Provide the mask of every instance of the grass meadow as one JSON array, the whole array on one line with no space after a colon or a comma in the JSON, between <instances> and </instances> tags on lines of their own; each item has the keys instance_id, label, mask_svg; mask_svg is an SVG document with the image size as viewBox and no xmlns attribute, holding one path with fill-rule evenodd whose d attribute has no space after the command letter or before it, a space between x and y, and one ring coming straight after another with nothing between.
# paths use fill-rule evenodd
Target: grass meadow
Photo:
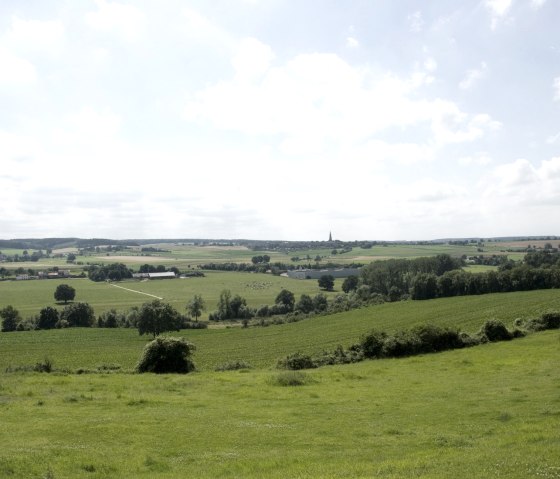
<instances>
[{"instance_id":1,"label":"grass meadow","mask_svg":"<svg viewBox=\"0 0 560 479\"><path fill-rule=\"evenodd\" d=\"M284 373L265 369L229 372L201 372L185 375L0 373L0 477L19 478L264 478L433 478L558 477L560 473L560 374L560 334L553 330L514 341L404 359L368 361L353 365L326 367L298 375L299 386L281 386Z\"/></svg>"},{"instance_id":2,"label":"grass meadow","mask_svg":"<svg viewBox=\"0 0 560 479\"><path fill-rule=\"evenodd\" d=\"M218 272L211 271L205 273L206 277L197 277L180 279L143 281L133 280L115 283L95 282L85 279L38 280L26 281L0 281L0 308L10 304L20 311L23 317L37 314L44 306L55 306L54 291L60 283L70 284L76 291L75 301L87 302L94 308L96 315L112 308L123 311L133 306L139 306L144 302L153 300L154 296L162 298L184 313L186 303L196 294L200 294L205 301L207 309L203 315L203 320L215 308L222 290L229 289L233 295L238 294L246 298L249 306L256 307L262 304L273 304L276 297L283 288L292 291L298 299L302 293L314 295L320 292L317 280L297 280L279 276L252 273ZM342 280L336 280L335 291L326 294L331 296L340 291Z\"/></svg>"},{"instance_id":3,"label":"grass meadow","mask_svg":"<svg viewBox=\"0 0 560 479\"><path fill-rule=\"evenodd\" d=\"M298 351L315 354L339 345L348 346L358 340L360 336L374 328L390 332L400 329L407 329L417 324L431 323L475 333L486 320L496 318L511 326L515 318L536 316L549 309L560 310L560 293L557 289L536 291L495 294L438 299L426 301L412 301L384 304L327 316L319 316L294 323L264 327L187 330L171 334L186 337L198 347L194 355L194 362L201 371L209 371L231 360L242 360L257 368L269 368L274 366L279 358ZM25 331L0 334L0 371L10 366L32 365L48 356L54 362L55 367L72 369L85 368L94 369L101 364L118 364L124 369L132 369L149 337L140 337L135 329L122 329L73 328L65 330Z\"/></svg>"}]
</instances>

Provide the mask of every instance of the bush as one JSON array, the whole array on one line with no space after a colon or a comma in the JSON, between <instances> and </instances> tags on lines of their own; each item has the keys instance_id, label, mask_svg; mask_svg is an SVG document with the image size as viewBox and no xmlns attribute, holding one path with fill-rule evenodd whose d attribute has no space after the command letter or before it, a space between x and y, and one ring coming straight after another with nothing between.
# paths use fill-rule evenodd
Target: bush
<instances>
[{"instance_id":1,"label":"bush","mask_svg":"<svg viewBox=\"0 0 560 479\"><path fill-rule=\"evenodd\" d=\"M545 324L547 329L556 329L560 328L560 312L556 311L547 311L541 315L541 319L543 323L544 324Z\"/></svg>"},{"instance_id":2,"label":"bush","mask_svg":"<svg viewBox=\"0 0 560 479\"><path fill-rule=\"evenodd\" d=\"M421 350L421 345L419 337L414 334L410 331L398 331L393 335L387 337L383 345L382 356L387 357L400 357L418 354Z\"/></svg>"},{"instance_id":3,"label":"bush","mask_svg":"<svg viewBox=\"0 0 560 479\"><path fill-rule=\"evenodd\" d=\"M45 358L42 362L37 362L33 369L37 372L43 372L48 373L52 372L53 368L53 363L49 358Z\"/></svg>"},{"instance_id":4,"label":"bush","mask_svg":"<svg viewBox=\"0 0 560 479\"><path fill-rule=\"evenodd\" d=\"M277 367L280 369L298 370L305 369L315 368L316 366L313 360L309 355L305 355L297 351L296 353L289 355L285 358L278 360Z\"/></svg>"},{"instance_id":5,"label":"bush","mask_svg":"<svg viewBox=\"0 0 560 479\"><path fill-rule=\"evenodd\" d=\"M358 346L363 353L364 357L369 358L378 358L382 356L384 343L387 337L387 334L383 332L374 330L368 334L363 336L362 337Z\"/></svg>"},{"instance_id":6,"label":"bush","mask_svg":"<svg viewBox=\"0 0 560 479\"><path fill-rule=\"evenodd\" d=\"M362 361L364 359L364 355L361 350L353 349L345 350L340 344L335 350L330 352L326 351L323 352L322 355L315 359L314 362L317 366L331 365L342 364L348 364Z\"/></svg>"},{"instance_id":7,"label":"bush","mask_svg":"<svg viewBox=\"0 0 560 479\"><path fill-rule=\"evenodd\" d=\"M426 353L462 348L464 345L458 331L440 327L433 325L428 324L414 327L411 331L412 335L416 336L419 341L419 352Z\"/></svg>"},{"instance_id":8,"label":"bush","mask_svg":"<svg viewBox=\"0 0 560 479\"><path fill-rule=\"evenodd\" d=\"M270 384L284 387L291 386L300 386L316 382L312 377L305 373L300 371L287 371L274 375L269 381Z\"/></svg>"},{"instance_id":9,"label":"bush","mask_svg":"<svg viewBox=\"0 0 560 479\"><path fill-rule=\"evenodd\" d=\"M56 327L56 324L59 319L59 314L57 309L48 306L42 309L41 308L39 315L37 323L37 329L51 329Z\"/></svg>"},{"instance_id":10,"label":"bush","mask_svg":"<svg viewBox=\"0 0 560 479\"><path fill-rule=\"evenodd\" d=\"M189 373L195 369L194 363L190 359L192 352L196 347L182 338L166 337L158 337L146 345L139 361L136 367L137 372L170 373Z\"/></svg>"},{"instance_id":11,"label":"bush","mask_svg":"<svg viewBox=\"0 0 560 479\"><path fill-rule=\"evenodd\" d=\"M60 316L59 322L66 320L70 327L92 327L95 318L93 308L87 303L76 303L70 304L64 308Z\"/></svg>"},{"instance_id":12,"label":"bush","mask_svg":"<svg viewBox=\"0 0 560 479\"><path fill-rule=\"evenodd\" d=\"M493 319L494 320L489 320L484 323L481 329L478 333L482 340L486 340L491 342L508 340L512 339L512 334L508 331L506 327L501 321Z\"/></svg>"}]
</instances>

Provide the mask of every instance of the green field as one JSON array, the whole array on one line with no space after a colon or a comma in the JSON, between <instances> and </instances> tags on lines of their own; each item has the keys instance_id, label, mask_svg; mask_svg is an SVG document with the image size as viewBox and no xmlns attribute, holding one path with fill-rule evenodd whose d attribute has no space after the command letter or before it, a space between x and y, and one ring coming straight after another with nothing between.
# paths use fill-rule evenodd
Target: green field
<instances>
[{"instance_id":1,"label":"green field","mask_svg":"<svg viewBox=\"0 0 560 479\"><path fill-rule=\"evenodd\" d=\"M560 336L556 331L535 334L515 341L405 359L369 361L352 365L320 368L307 374L308 384L292 388L277 385L277 372L262 370L220 373L211 372L183 375L73 374L0 373L0 477L15 478L264 478L431 478L558 477L560 470L560 374Z\"/></svg>"},{"instance_id":2,"label":"green field","mask_svg":"<svg viewBox=\"0 0 560 479\"><path fill-rule=\"evenodd\" d=\"M227 289L246 298L249 306L254 307L264 304L273 304L276 297L283 288L292 291L298 299L302 293L314 295L320 292L317 280L297 280L269 274L218 272L206 272L206 277L198 277L179 279L143 281L133 280L115 283L95 282L85 279L38 280L24 281L0 281L0 309L11 303L24 317L36 314L45 306L54 306L54 291L60 283L70 284L76 291L75 301L88 302L97 315L111 308L123 311L133 306L139 306L145 302L153 300L155 296L162 298L184 313L185 305L195 294L200 294L206 302L207 310L201 319L206 319L209 312L215 310L221 291ZM326 293L329 297L340 292L341 279L335 282L335 291Z\"/></svg>"},{"instance_id":3,"label":"green field","mask_svg":"<svg viewBox=\"0 0 560 479\"><path fill-rule=\"evenodd\" d=\"M476 332L485 321L492 318L500 319L510 327L516 317L534 317L548 309L560 310L560 290L543 290L537 291L445 298L427 301L414 301L390 303L333 315L320 316L295 323L265 327L211 329L205 330L187 330L172 334L186 337L197 345L194 360L200 370L210 370L230 360L243 360L258 368L268 368L274 366L278 358L297 351L315 354L327 349L332 349L339 344L347 346L357 341L361 335L375 328L387 331L409 328L415 324L431 323L443 326L454 327L470 332ZM121 329L73 328L68 330L26 331L0 334L0 371L9 366L31 365L47 356L60 368L94 368L101 364L118 364L125 369L133 368L148 338L139 336L136 330Z\"/></svg>"},{"instance_id":4,"label":"green field","mask_svg":"<svg viewBox=\"0 0 560 479\"><path fill-rule=\"evenodd\" d=\"M509 253L504 250L513 247L520 248L527 245L514 243L490 242L483 247L484 253L478 252L476 244L465 245L433 244L422 245L406 244L397 244L377 245L367 249L355 247L348 253L332 255L332 248L320 248L286 252L278 251L254 251L242 246L197 246L186 244L174 244L170 243L148 245L166 251L145 253L138 247L116 252L104 253L89 253L77 256L76 262L82 264L67 264L65 258L44 258L37 262L2 263L2 267L12 270L19 268L41 270L56 266L66 269L81 270L83 266L94 263L106 263L120 262L135 270L142 264L163 265L167 267L175 266L182 270L194 269L205 263L222 263L226 262L243 263L250 263L253 256L266 254L271 257L271 261L304 266L309 263L314 263L315 257L320 255L322 264L330 261L343 264L364 263L391 258L413 258L446 253L456 257L464 255L470 256L482 254L487 255L507 255L513 259L523 259L524 253ZM52 253L78 253L77 248L66 248ZM23 250L5 249L3 253L11 255L17 254L22 255ZM293 257L299 257L300 261L292 262Z\"/></svg>"}]
</instances>

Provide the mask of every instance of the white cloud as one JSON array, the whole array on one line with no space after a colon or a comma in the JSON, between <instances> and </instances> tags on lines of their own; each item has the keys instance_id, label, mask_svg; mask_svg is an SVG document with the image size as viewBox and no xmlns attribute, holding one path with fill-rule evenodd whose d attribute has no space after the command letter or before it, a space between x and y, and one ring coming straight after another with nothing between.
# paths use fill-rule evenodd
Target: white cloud
<instances>
[{"instance_id":1,"label":"white cloud","mask_svg":"<svg viewBox=\"0 0 560 479\"><path fill-rule=\"evenodd\" d=\"M487 152L479 152L474 155L462 157L458 159L458 163L463 166L485 166L491 163L492 159Z\"/></svg>"},{"instance_id":2,"label":"white cloud","mask_svg":"<svg viewBox=\"0 0 560 479\"><path fill-rule=\"evenodd\" d=\"M348 36L346 40L346 46L349 48L358 48L360 45L359 41L355 38L351 36Z\"/></svg>"},{"instance_id":3,"label":"white cloud","mask_svg":"<svg viewBox=\"0 0 560 479\"><path fill-rule=\"evenodd\" d=\"M484 114L472 116L462 112L454 103L444 100L416 100L414 95L418 89L430 82L431 77L423 72L415 72L408 78L403 79L391 74L380 75L364 67L354 68L335 54L300 54L279 67L259 68L260 80L248 85L237 78L215 84L190 96L183 111L186 120L212 125L217 128L236 131L251 135L287 135L290 144L327 144L332 141L343 142L360 141L389 128L426 124L431 125L434 138L439 144L473 141L501 125ZM428 68L435 68L435 62L428 62Z\"/></svg>"},{"instance_id":4,"label":"white cloud","mask_svg":"<svg viewBox=\"0 0 560 479\"><path fill-rule=\"evenodd\" d=\"M407 19L409 24L409 28L411 32L416 33L418 33L422 31L424 24L424 22L421 11L417 11L412 14L408 15Z\"/></svg>"},{"instance_id":5,"label":"white cloud","mask_svg":"<svg viewBox=\"0 0 560 479\"><path fill-rule=\"evenodd\" d=\"M531 5L535 8L537 9L542 7L546 2L546 0L531 0Z\"/></svg>"},{"instance_id":6,"label":"white cloud","mask_svg":"<svg viewBox=\"0 0 560 479\"><path fill-rule=\"evenodd\" d=\"M182 35L190 40L220 47L225 47L228 49L234 49L236 43L234 39L227 31L216 24L197 11L189 8L183 8L181 15L184 23L182 31Z\"/></svg>"},{"instance_id":7,"label":"white cloud","mask_svg":"<svg viewBox=\"0 0 560 479\"><path fill-rule=\"evenodd\" d=\"M487 64L483 61L479 67L481 68L468 70L465 77L459 84L459 88L463 90L468 90L472 88L477 82L485 76L487 68Z\"/></svg>"},{"instance_id":8,"label":"white cloud","mask_svg":"<svg viewBox=\"0 0 560 479\"><path fill-rule=\"evenodd\" d=\"M556 143L557 140L560 139L560 132L559 132L554 135L549 136L546 140L547 145L548 144L552 144Z\"/></svg>"},{"instance_id":9,"label":"white cloud","mask_svg":"<svg viewBox=\"0 0 560 479\"><path fill-rule=\"evenodd\" d=\"M37 76L35 66L29 61L14 54L6 48L5 48L0 45L0 85L7 86L17 86L35 83Z\"/></svg>"},{"instance_id":10,"label":"white cloud","mask_svg":"<svg viewBox=\"0 0 560 479\"><path fill-rule=\"evenodd\" d=\"M115 2L108 2L105 0L94 0L97 7L97 11L87 13L85 17L88 24L93 28L98 30L112 32L128 41L134 41L142 34L145 28L146 20L145 14L140 10L134 6Z\"/></svg>"},{"instance_id":11,"label":"white cloud","mask_svg":"<svg viewBox=\"0 0 560 479\"><path fill-rule=\"evenodd\" d=\"M560 76L559 76L555 78L553 82L554 96L554 101L560 101Z\"/></svg>"},{"instance_id":12,"label":"white cloud","mask_svg":"<svg viewBox=\"0 0 560 479\"><path fill-rule=\"evenodd\" d=\"M274 54L269 46L261 42L254 38L246 38L241 41L235 54L232 59L232 63L236 72L236 80L241 81L257 81L269 68L274 58Z\"/></svg>"},{"instance_id":13,"label":"white cloud","mask_svg":"<svg viewBox=\"0 0 560 479\"><path fill-rule=\"evenodd\" d=\"M507 15L512 5L512 0L486 0L485 5L490 10L492 17L491 21L491 25L492 31L496 29L500 21L507 17Z\"/></svg>"},{"instance_id":14,"label":"white cloud","mask_svg":"<svg viewBox=\"0 0 560 479\"><path fill-rule=\"evenodd\" d=\"M43 55L57 55L61 53L65 40L65 29L61 20L44 21L34 20L25 20L13 15L11 21L10 28L2 37L2 43L13 51L23 54L36 53L40 53Z\"/></svg>"},{"instance_id":15,"label":"white cloud","mask_svg":"<svg viewBox=\"0 0 560 479\"><path fill-rule=\"evenodd\" d=\"M428 58L424 61L424 68L429 72L434 72L437 68L437 63L432 57Z\"/></svg>"},{"instance_id":16,"label":"white cloud","mask_svg":"<svg viewBox=\"0 0 560 479\"><path fill-rule=\"evenodd\" d=\"M525 159L519 159L514 162L500 165L490 171L488 176L481 183L484 188L484 196L499 199L500 197L509 199L515 204L534 205L555 202L560 203L560 157L556 157L542 162L538 168Z\"/></svg>"}]
</instances>

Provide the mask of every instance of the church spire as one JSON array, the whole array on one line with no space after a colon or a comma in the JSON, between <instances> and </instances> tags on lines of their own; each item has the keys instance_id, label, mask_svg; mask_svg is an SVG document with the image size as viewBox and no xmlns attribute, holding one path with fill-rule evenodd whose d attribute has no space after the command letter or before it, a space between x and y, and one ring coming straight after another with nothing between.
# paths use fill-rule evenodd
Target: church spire
<instances>
[{"instance_id":1,"label":"church spire","mask_svg":"<svg viewBox=\"0 0 560 479\"><path fill-rule=\"evenodd\" d=\"M332 238L332 232L329 232L329 240L327 241L331 242L333 241Z\"/></svg>"}]
</instances>

